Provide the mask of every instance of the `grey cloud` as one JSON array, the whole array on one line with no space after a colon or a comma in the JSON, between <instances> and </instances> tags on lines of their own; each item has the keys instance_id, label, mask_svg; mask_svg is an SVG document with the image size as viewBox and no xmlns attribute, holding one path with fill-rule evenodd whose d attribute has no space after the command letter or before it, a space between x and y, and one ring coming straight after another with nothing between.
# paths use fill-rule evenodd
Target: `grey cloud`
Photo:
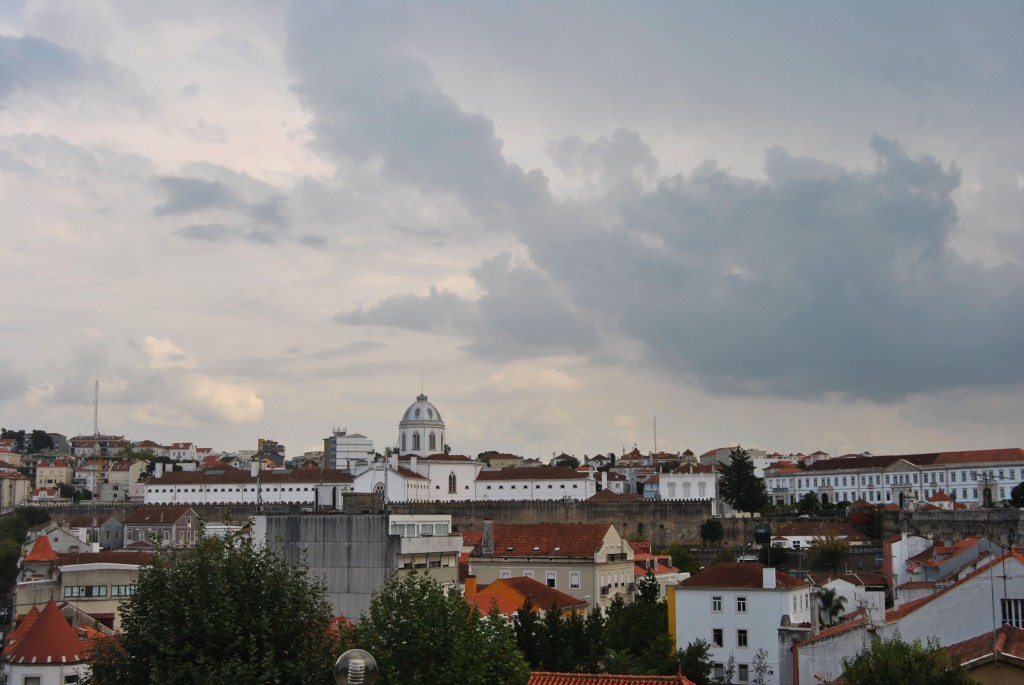
<instances>
[{"instance_id":1,"label":"grey cloud","mask_svg":"<svg viewBox=\"0 0 1024 685\"><path fill-rule=\"evenodd\" d=\"M156 180L167 196L165 203L155 208L152 213L159 216L188 213L211 208L229 208L235 206L236 202L231 193L221 182L212 182L197 178L175 177L161 177Z\"/></svg>"},{"instance_id":2,"label":"grey cloud","mask_svg":"<svg viewBox=\"0 0 1024 685\"><path fill-rule=\"evenodd\" d=\"M10 360L4 360L0 362L0 405L9 401L15 400L23 397L28 389L29 381L28 376L15 369Z\"/></svg>"},{"instance_id":3,"label":"grey cloud","mask_svg":"<svg viewBox=\"0 0 1024 685\"><path fill-rule=\"evenodd\" d=\"M474 303L448 291L439 291L433 286L427 296L406 295L389 298L368 309L360 308L351 312L339 314L334 318L337 323L359 325L374 325L392 327L418 331L465 331L477 329L478 312Z\"/></svg>"},{"instance_id":4,"label":"grey cloud","mask_svg":"<svg viewBox=\"0 0 1024 685\"><path fill-rule=\"evenodd\" d=\"M288 221L285 215L287 201L286 197L279 195L274 195L256 204L250 206L247 211L248 216L258 223L278 227L283 227L288 225Z\"/></svg>"},{"instance_id":5,"label":"grey cloud","mask_svg":"<svg viewBox=\"0 0 1024 685\"><path fill-rule=\"evenodd\" d=\"M234 230L222 224L218 224L191 224L175 231L175 234L188 239L209 242L224 242L233 239L234 235Z\"/></svg>"},{"instance_id":6,"label":"grey cloud","mask_svg":"<svg viewBox=\"0 0 1024 685\"><path fill-rule=\"evenodd\" d=\"M570 136L547 144L547 154L566 175L592 177L605 184L636 175L650 178L658 172L658 164L649 147L635 131L619 128L609 136L601 136L596 141L586 142L578 136Z\"/></svg>"},{"instance_id":7,"label":"grey cloud","mask_svg":"<svg viewBox=\"0 0 1024 685\"><path fill-rule=\"evenodd\" d=\"M0 36L0 106L16 92L43 94L56 100L66 99L70 92L80 93L79 85L89 85L94 89L87 93L88 99L103 104L108 111L112 105L121 105L140 110L148 110L152 105L131 73L108 61L100 59L88 61L79 53L33 35L19 36Z\"/></svg>"}]
</instances>

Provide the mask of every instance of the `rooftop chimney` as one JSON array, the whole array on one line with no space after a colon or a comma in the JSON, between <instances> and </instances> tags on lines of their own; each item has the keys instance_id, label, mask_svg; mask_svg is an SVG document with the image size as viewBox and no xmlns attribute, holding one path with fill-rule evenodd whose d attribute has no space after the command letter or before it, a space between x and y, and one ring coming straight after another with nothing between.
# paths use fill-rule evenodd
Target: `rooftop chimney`
<instances>
[{"instance_id":1,"label":"rooftop chimney","mask_svg":"<svg viewBox=\"0 0 1024 685\"><path fill-rule=\"evenodd\" d=\"M468 575L465 579L465 597L471 597L477 594L477 579L475 575Z\"/></svg>"},{"instance_id":2,"label":"rooftop chimney","mask_svg":"<svg viewBox=\"0 0 1024 685\"><path fill-rule=\"evenodd\" d=\"M776 569L773 567L764 567L762 571L763 575L762 582L762 587L765 589L776 589Z\"/></svg>"},{"instance_id":3,"label":"rooftop chimney","mask_svg":"<svg viewBox=\"0 0 1024 685\"><path fill-rule=\"evenodd\" d=\"M485 518L483 522L483 533L481 545L481 554L484 556L493 556L494 552L494 540L493 521L489 518Z\"/></svg>"},{"instance_id":4,"label":"rooftop chimney","mask_svg":"<svg viewBox=\"0 0 1024 685\"><path fill-rule=\"evenodd\" d=\"M257 475L259 470L260 464L259 460L254 457L250 461L250 476L255 478Z\"/></svg>"}]
</instances>

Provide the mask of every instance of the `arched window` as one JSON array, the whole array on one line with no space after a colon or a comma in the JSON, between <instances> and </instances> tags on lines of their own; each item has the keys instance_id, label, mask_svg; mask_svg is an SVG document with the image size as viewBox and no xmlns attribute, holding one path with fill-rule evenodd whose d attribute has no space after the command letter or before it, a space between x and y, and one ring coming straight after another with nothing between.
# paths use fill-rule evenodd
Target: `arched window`
<instances>
[{"instance_id":1,"label":"arched window","mask_svg":"<svg viewBox=\"0 0 1024 685\"><path fill-rule=\"evenodd\" d=\"M457 491L457 481L455 473L451 472L448 478L448 490L449 494L455 494Z\"/></svg>"},{"instance_id":2,"label":"arched window","mask_svg":"<svg viewBox=\"0 0 1024 685\"><path fill-rule=\"evenodd\" d=\"M436 450L436 436L434 432L429 433L429 450L433 451Z\"/></svg>"},{"instance_id":3,"label":"arched window","mask_svg":"<svg viewBox=\"0 0 1024 685\"><path fill-rule=\"evenodd\" d=\"M401 436L401 452L405 453L406 449L406 434L403 432Z\"/></svg>"},{"instance_id":4,"label":"arched window","mask_svg":"<svg viewBox=\"0 0 1024 685\"><path fill-rule=\"evenodd\" d=\"M698 497L703 500L705 497L706 484L703 481L698 484Z\"/></svg>"},{"instance_id":5,"label":"arched window","mask_svg":"<svg viewBox=\"0 0 1024 685\"><path fill-rule=\"evenodd\" d=\"M676 494L676 483L670 482L668 485L668 492L667 494L669 499L674 499Z\"/></svg>"},{"instance_id":6,"label":"arched window","mask_svg":"<svg viewBox=\"0 0 1024 685\"><path fill-rule=\"evenodd\" d=\"M420 436L418 432L414 432L412 442L412 451L416 451L420 450Z\"/></svg>"},{"instance_id":7,"label":"arched window","mask_svg":"<svg viewBox=\"0 0 1024 685\"><path fill-rule=\"evenodd\" d=\"M682 488L682 495L683 499L689 499L691 495L691 484L688 482L684 482Z\"/></svg>"}]
</instances>

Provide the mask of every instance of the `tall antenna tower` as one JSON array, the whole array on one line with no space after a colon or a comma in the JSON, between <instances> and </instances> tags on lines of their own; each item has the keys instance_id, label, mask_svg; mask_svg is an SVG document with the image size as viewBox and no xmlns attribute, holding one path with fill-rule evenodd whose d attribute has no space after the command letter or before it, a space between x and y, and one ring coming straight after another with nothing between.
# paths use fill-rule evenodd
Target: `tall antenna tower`
<instances>
[{"instance_id":1,"label":"tall antenna tower","mask_svg":"<svg viewBox=\"0 0 1024 685\"><path fill-rule=\"evenodd\" d=\"M98 426L98 407L99 385L98 377L95 381L94 400L94 409L93 434L94 438L98 438L100 434Z\"/></svg>"},{"instance_id":2,"label":"tall antenna tower","mask_svg":"<svg viewBox=\"0 0 1024 685\"><path fill-rule=\"evenodd\" d=\"M653 419L654 444L654 452L656 456L658 454L657 441L657 426L656 415Z\"/></svg>"}]
</instances>

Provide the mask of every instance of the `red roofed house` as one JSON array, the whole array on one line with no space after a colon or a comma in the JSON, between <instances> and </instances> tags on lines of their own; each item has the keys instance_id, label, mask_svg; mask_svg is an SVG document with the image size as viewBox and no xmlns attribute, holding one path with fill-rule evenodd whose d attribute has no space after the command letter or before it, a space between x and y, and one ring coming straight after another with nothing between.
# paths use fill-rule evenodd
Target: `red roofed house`
<instances>
[{"instance_id":1,"label":"red roofed house","mask_svg":"<svg viewBox=\"0 0 1024 685\"><path fill-rule=\"evenodd\" d=\"M633 550L612 524L540 524L492 525L491 520L485 520L483 534L469 557L469 572L485 585L500 579L526 576L580 599L587 601L589 605L606 609L617 595L630 603L635 589Z\"/></svg>"},{"instance_id":2,"label":"red roofed house","mask_svg":"<svg viewBox=\"0 0 1024 685\"><path fill-rule=\"evenodd\" d=\"M588 602L558 590L527 576L498 579L488 585L477 587L475 576L470 576L466 579L465 596L467 600L476 605L482 614L487 614L493 604L497 605L500 613L511 621L513 614L521 609L529 597L535 611L543 617L552 606L556 606L562 618L574 613L585 616L590 606Z\"/></svg>"},{"instance_id":3,"label":"red roofed house","mask_svg":"<svg viewBox=\"0 0 1024 685\"><path fill-rule=\"evenodd\" d=\"M85 679L90 672L87 656L91 642L80 638L79 632L69 624L54 600L50 600L23 634L11 645L4 650L4 666L5 682L20 685L64 685L68 683L77 683Z\"/></svg>"},{"instance_id":4,"label":"red roofed house","mask_svg":"<svg viewBox=\"0 0 1024 685\"><path fill-rule=\"evenodd\" d=\"M688 573L681 574L677 568L673 566L670 555L656 555L652 553L650 542L635 542L630 544L634 550L634 576L636 583L647 576L648 571L652 573L659 584L659 599L664 600L667 596L667 587L690 576Z\"/></svg>"},{"instance_id":5,"label":"red roofed house","mask_svg":"<svg viewBox=\"0 0 1024 685\"><path fill-rule=\"evenodd\" d=\"M735 660L736 670L734 682L744 683L752 680L755 657L758 649L766 649L769 671L765 680L766 685L789 685L792 668L788 647L794 640L807 638L811 633L812 599L809 582L755 562L726 562L711 566L670 588L668 596L669 627L676 649L683 649L698 638L709 643L716 677L721 677L723 668L731 655Z\"/></svg>"},{"instance_id":6,"label":"red roofed house","mask_svg":"<svg viewBox=\"0 0 1024 685\"><path fill-rule=\"evenodd\" d=\"M72 465L69 461L62 459L55 459L51 460L42 460L36 465L35 484L35 488L53 488L57 487L61 484L72 484L74 476L74 470Z\"/></svg>"},{"instance_id":7,"label":"red roofed house","mask_svg":"<svg viewBox=\"0 0 1024 685\"><path fill-rule=\"evenodd\" d=\"M68 529L76 536L92 544L98 544L100 549L120 549L124 543L124 524L111 515L89 514L84 514L72 518L67 525Z\"/></svg>"},{"instance_id":8,"label":"red roofed house","mask_svg":"<svg viewBox=\"0 0 1024 685\"><path fill-rule=\"evenodd\" d=\"M898 631L905 641L936 639L941 646L951 646L986 633L991 647L994 627L1007 624L1015 628L1024 628L1024 555L1018 548L994 558L948 588L887 611L883 622L857 620L831 628L795 645L798 678L793 681L799 685L815 685L820 682L833 680L842 674L842 659L852 657L866 644L878 639L889 639Z\"/></svg>"}]
</instances>

